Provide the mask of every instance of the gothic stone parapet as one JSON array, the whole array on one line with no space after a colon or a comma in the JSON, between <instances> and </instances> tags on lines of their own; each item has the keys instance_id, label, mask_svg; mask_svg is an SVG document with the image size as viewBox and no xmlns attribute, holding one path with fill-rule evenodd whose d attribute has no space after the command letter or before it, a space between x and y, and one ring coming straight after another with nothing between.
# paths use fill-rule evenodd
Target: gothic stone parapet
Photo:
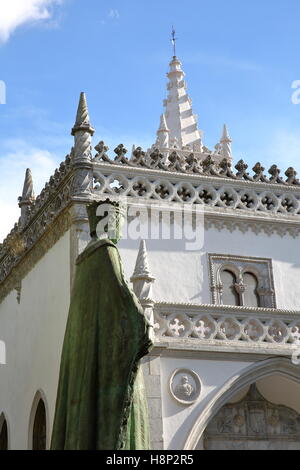
<instances>
[{"instance_id":1,"label":"gothic stone parapet","mask_svg":"<svg viewBox=\"0 0 300 470\"><path fill-rule=\"evenodd\" d=\"M261 308L184 304L175 304L160 302L155 304L155 332L158 343L168 343L172 349L172 343L175 347L176 343L181 342L188 348L196 348L200 350L223 350L263 354L276 354L292 356L293 352L300 348L300 312Z\"/></svg>"},{"instance_id":2,"label":"gothic stone parapet","mask_svg":"<svg viewBox=\"0 0 300 470\"><path fill-rule=\"evenodd\" d=\"M181 173L177 171L168 172L160 168L136 167L132 165L103 163L94 160L93 165L94 186L93 193L96 197L112 196L122 196L132 200L142 200L151 204L155 202L195 204L203 207L211 227L225 222L229 230L237 228L246 231L250 228L254 231L263 231L268 234L277 233L282 236L287 233L293 236L298 236L300 225L300 188L294 184L283 184L234 178L212 174L212 168L207 169L207 174Z\"/></svg>"}]
</instances>

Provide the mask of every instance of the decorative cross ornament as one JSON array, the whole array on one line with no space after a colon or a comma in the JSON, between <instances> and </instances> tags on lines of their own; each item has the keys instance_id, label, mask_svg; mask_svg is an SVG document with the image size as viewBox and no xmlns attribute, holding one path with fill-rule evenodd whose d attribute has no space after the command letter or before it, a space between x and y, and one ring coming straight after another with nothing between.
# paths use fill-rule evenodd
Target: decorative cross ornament
<instances>
[{"instance_id":1,"label":"decorative cross ornament","mask_svg":"<svg viewBox=\"0 0 300 470\"><path fill-rule=\"evenodd\" d=\"M174 26L172 26L172 36L171 40L173 47L173 54L175 58L176 56L176 44L177 38L174 36L176 36L176 32L174 28Z\"/></svg>"}]
</instances>

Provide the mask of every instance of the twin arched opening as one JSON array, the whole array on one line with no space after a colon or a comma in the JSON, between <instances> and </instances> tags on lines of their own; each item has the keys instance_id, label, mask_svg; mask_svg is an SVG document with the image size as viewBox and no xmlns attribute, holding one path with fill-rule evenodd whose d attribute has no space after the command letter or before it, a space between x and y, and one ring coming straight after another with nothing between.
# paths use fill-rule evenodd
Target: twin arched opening
<instances>
[{"instance_id":1,"label":"twin arched opening","mask_svg":"<svg viewBox=\"0 0 300 470\"><path fill-rule=\"evenodd\" d=\"M258 293L258 280L255 274L251 272L245 272L239 276L238 280L234 271L227 268L220 272L220 276L222 285L222 302L224 305L245 306L256 307L260 307L260 301Z\"/></svg>"}]
</instances>

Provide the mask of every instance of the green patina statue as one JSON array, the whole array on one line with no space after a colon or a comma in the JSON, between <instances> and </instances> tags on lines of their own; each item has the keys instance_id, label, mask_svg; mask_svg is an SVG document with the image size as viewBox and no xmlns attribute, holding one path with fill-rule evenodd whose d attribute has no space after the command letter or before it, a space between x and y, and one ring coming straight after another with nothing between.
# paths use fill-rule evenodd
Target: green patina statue
<instances>
[{"instance_id":1,"label":"green patina statue","mask_svg":"<svg viewBox=\"0 0 300 470\"><path fill-rule=\"evenodd\" d=\"M139 302L125 280L119 252L115 244L119 238L121 212L118 205L105 201L113 209L117 230L113 241L109 239L98 239L96 232L97 224L104 218L95 214L101 203L94 203L88 206L88 211L92 241L78 258L74 284L72 290L71 301L63 348L51 448L53 450L145 450L150 448L147 406L140 361L149 351L152 345L149 336L149 326Z\"/></svg>"}]
</instances>

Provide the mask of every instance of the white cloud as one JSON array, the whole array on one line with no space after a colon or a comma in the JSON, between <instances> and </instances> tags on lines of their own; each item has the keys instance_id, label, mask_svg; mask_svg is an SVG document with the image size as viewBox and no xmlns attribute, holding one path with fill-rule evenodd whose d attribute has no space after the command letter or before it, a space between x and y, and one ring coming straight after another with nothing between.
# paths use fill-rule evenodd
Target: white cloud
<instances>
[{"instance_id":1,"label":"white cloud","mask_svg":"<svg viewBox=\"0 0 300 470\"><path fill-rule=\"evenodd\" d=\"M118 10L116 9L111 9L109 12L108 17L112 19L118 19L120 18L120 14Z\"/></svg>"},{"instance_id":2,"label":"white cloud","mask_svg":"<svg viewBox=\"0 0 300 470\"><path fill-rule=\"evenodd\" d=\"M115 9L110 9L107 15L108 20L112 21L120 19L120 15L119 10ZM108 22L104 19L103 19L99 22L103 25L104 25Z\"/></svg>"},{"instance_id":3,"label":"white cloud","mask_svg":"<svg viewBox=\"0 0 300 470\"><path fill-rule=\"evenodd\" d=\"M39 194L46 182L47 182L57 166L58 158L46 150L31 147L22 141L10 141L8 144L15 149L0 158L0 172L1 176L0 195L0 243L6 237L20 217L20 210L18 206L18 197L22 194L22 190L25 176L25 172L27 168L31 168L33 176L34 189L36 194Z\"/></svg>"},{"instance_id":4,"label":"white cloud","mask_svg":"<svg viewBox=\"0 0 300 470\"><path fill-rule=\"evenodd\" d=\"M49 20L51 17L51 6L61 3L63 0L0 0L0 42L4 42L8 40L11 34L20 26L25 23L32 22Z\"/></svg>"}]
</instances>

